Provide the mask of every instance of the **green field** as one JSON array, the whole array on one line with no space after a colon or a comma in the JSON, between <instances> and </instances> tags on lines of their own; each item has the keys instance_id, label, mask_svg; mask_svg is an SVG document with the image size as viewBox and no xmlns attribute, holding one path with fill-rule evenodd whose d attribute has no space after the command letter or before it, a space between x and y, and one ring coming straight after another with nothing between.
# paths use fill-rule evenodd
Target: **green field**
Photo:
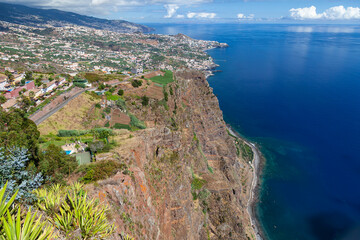
<instances>
[{"instance_id":1,"label":"green field","mask_svg":"<svg viewBox=\"0 0 360 240\"><path fill-rule=\"evenodd\" d=\"M165 85L174 81L173 76L173 75L172 71L166 70L164 76L156 76L150 79L152 81L159 84Z\"/></svg>"},{"instance_id":2,"label":"green field","mask_svg":"<svg viewBox=\"0 0 360 240\"><path fill-rule=\"evenodd\" d=\"M108 92L105 93L105 94L107 98L107 100L111 100L116 101L120 98L122 98L120 96L116 95L112 95L112 93Z\"/></svg>"}]
</instances>

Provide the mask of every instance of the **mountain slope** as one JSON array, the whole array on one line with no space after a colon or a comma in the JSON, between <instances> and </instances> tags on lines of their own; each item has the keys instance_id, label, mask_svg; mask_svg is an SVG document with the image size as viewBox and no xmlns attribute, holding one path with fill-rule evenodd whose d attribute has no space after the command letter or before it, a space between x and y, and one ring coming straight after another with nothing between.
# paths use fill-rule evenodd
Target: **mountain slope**
<instances>
[{"instance_id":1,"label":"mountain slope","mask_svg":"<svg viewBox=\"0 0 360 240\"><path fill-rule=\"evenodd\" d=\"M33 8L21 5L12 4L4 3L0 3L0 21L4 21L12 23L21 24L29 26L40 26L45 24L49 24L55 26L62 26L68 24L73 24L92 28L115 31L118 32L149 32L153 30L153 29L146 26L129 22L122 20L110 20L81 15L79 14L52 9L47 10L43 9Z\"/></svg>"}]
</instances>

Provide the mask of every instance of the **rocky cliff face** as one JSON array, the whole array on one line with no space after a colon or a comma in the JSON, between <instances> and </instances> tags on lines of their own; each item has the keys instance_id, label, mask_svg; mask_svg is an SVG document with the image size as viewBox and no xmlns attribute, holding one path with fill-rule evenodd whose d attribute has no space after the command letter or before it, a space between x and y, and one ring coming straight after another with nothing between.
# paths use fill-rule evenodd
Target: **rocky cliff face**
<instances>
[{"instance_id":1,"label":"rocky cliff face","mask_svg":"<svg viewBox=\"0 0 360 240\"><path fill-rule=\"evenodd\" d=\"M134 105L132 111L137 111L137 116L142 116L149 127L144 130L131 133L124 131L119 133L115 138L119 145L109 153L97 156L99 160L109 159L124 162L129 166L129 170L125 172L119 172L111 178L100 182L90 190L92 194L111 205L111 215L116 223L118 232L126 232L139 239L253 239L253 234L246 208L249 196L252 171L251 167L241 157L238 153L233 138L228 134L218 102L203 74L195 71L183 70L176 72L176 81L167 86L169 93L168 108L158 104L153 104L145 109L137 109Z\"/></svg>"}]
</instances>

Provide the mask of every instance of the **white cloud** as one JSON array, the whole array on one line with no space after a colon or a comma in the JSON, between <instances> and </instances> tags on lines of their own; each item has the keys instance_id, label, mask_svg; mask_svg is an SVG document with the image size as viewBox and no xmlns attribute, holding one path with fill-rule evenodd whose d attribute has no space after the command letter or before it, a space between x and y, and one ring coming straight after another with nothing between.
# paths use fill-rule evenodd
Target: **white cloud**
<instances>
[{"instance_id":1,"label":"white cloud","mask_svg":"<svg viewBox=\"0 0 360 240\"><path fill-rule=\"evenodd\" d=\"M176 4L167 4L163 6L165 7L167 11L167 15L164 16L164 18L172 18L175 14L176 12L179 8L180 7Z\"/></svg>"},{"instance_id":2,"label":"white cloud","mask_svg":"<svg viewBox=\"0 0 360 240\"><path fill-rule=\"evenodd\" d=\"M187 15L187 17L191 19L192 18L207 18L212 19L216 17L216 13L211 13L203 12L197 13L193 12L189 12Z\"/></svg>"},{"instance_id":3,"label":"white cloud","mask_svg":"<svg viewBox=\"0 0 360 240\"><path fill-rule=\"evenodd\" d=\"M239 13L238 15L237 13L237 18L240 20L247 20L254 19L255 14L254 16L254 14L249 14L247 17L245 14Z\"/></svg>"},{"instance_id":4,"label":"white cloud","mask_svg":"<svg viewBox=\"0 0 360 240\"><path fill-rule=\"evenodd\" d=\"M176 18L183 19L181 18L185 18L185 15L177 15Z\"/></svg>"},{"instance_id":5,"label":"white cloud","mask_svg":"<svg viewBox=\"0 0 360 240\"><path fill-rule=\"evenodd\" d=\"M351 7L345 8L345 7L341 5L339 6L332 7L328 9L321 13L317 13L316 11L316 7L314 6L309 7L305 8L294 8L290 9L290 17L294 19L302 20L309 19L317 19L338 20L345 20L360 19L360 8L355 7Z\"/></svg>"}]
</instances>

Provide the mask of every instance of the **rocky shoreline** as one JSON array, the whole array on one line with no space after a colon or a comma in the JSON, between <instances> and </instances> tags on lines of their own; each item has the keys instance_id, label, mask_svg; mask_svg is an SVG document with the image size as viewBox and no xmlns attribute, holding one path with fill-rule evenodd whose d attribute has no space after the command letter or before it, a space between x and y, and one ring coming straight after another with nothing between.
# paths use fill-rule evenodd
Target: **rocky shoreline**
<instances>
[{"instance_id":1,"label":"rocky shoreline","mask_svg":"<svg viewBox=\"0 0 360 240\"><path fill-rule=\"evenodd\" d=\"M253 170L253 177L252 182L250 188L250 197L247 204L247 211L250 219L251 225L255 234L256 240L262 240L266 239L260 223L256 216L256 205L259 199L260 183L261 185L260 178L263 167L265 163L265 159L258 148L255 144L250 142L243 137L236 131L232 128L230 124L226 124L228 131L233 135L247 144L252 150L254 154L254 159L250 164ZM210 69L204 72L207 80L209 77L214 75L214 73L220 71L215 69L220 66L213 61L213 64ZM223 45L216 48L226 48L230 46L226 43ZM207 51L215 48L211 48L206 50Z\"/></svg>"},{"instance_id":2,"label":"rocky shoreline","mask_svg":"<svg viewBox=\"0 0 360 240\"><path fill-rule=\"evenodd\" d=\"M254 169L253 174L253 178L252 183L250 189L250 197L247 205L247 209L254 232L255 232L256 240L262 240L266 239L263 231L262 230L261 225L256 215L256 205L259 199L259 194L261 181L260 180L261 174L265 161L265 159L260 151L256 145L243 138L240 134L231 127L231 125L227 124L227 127L230 133L245 142L249 146L250 146L254 154L254 157L251 166Z\"/></svg>"}]
</instances>

